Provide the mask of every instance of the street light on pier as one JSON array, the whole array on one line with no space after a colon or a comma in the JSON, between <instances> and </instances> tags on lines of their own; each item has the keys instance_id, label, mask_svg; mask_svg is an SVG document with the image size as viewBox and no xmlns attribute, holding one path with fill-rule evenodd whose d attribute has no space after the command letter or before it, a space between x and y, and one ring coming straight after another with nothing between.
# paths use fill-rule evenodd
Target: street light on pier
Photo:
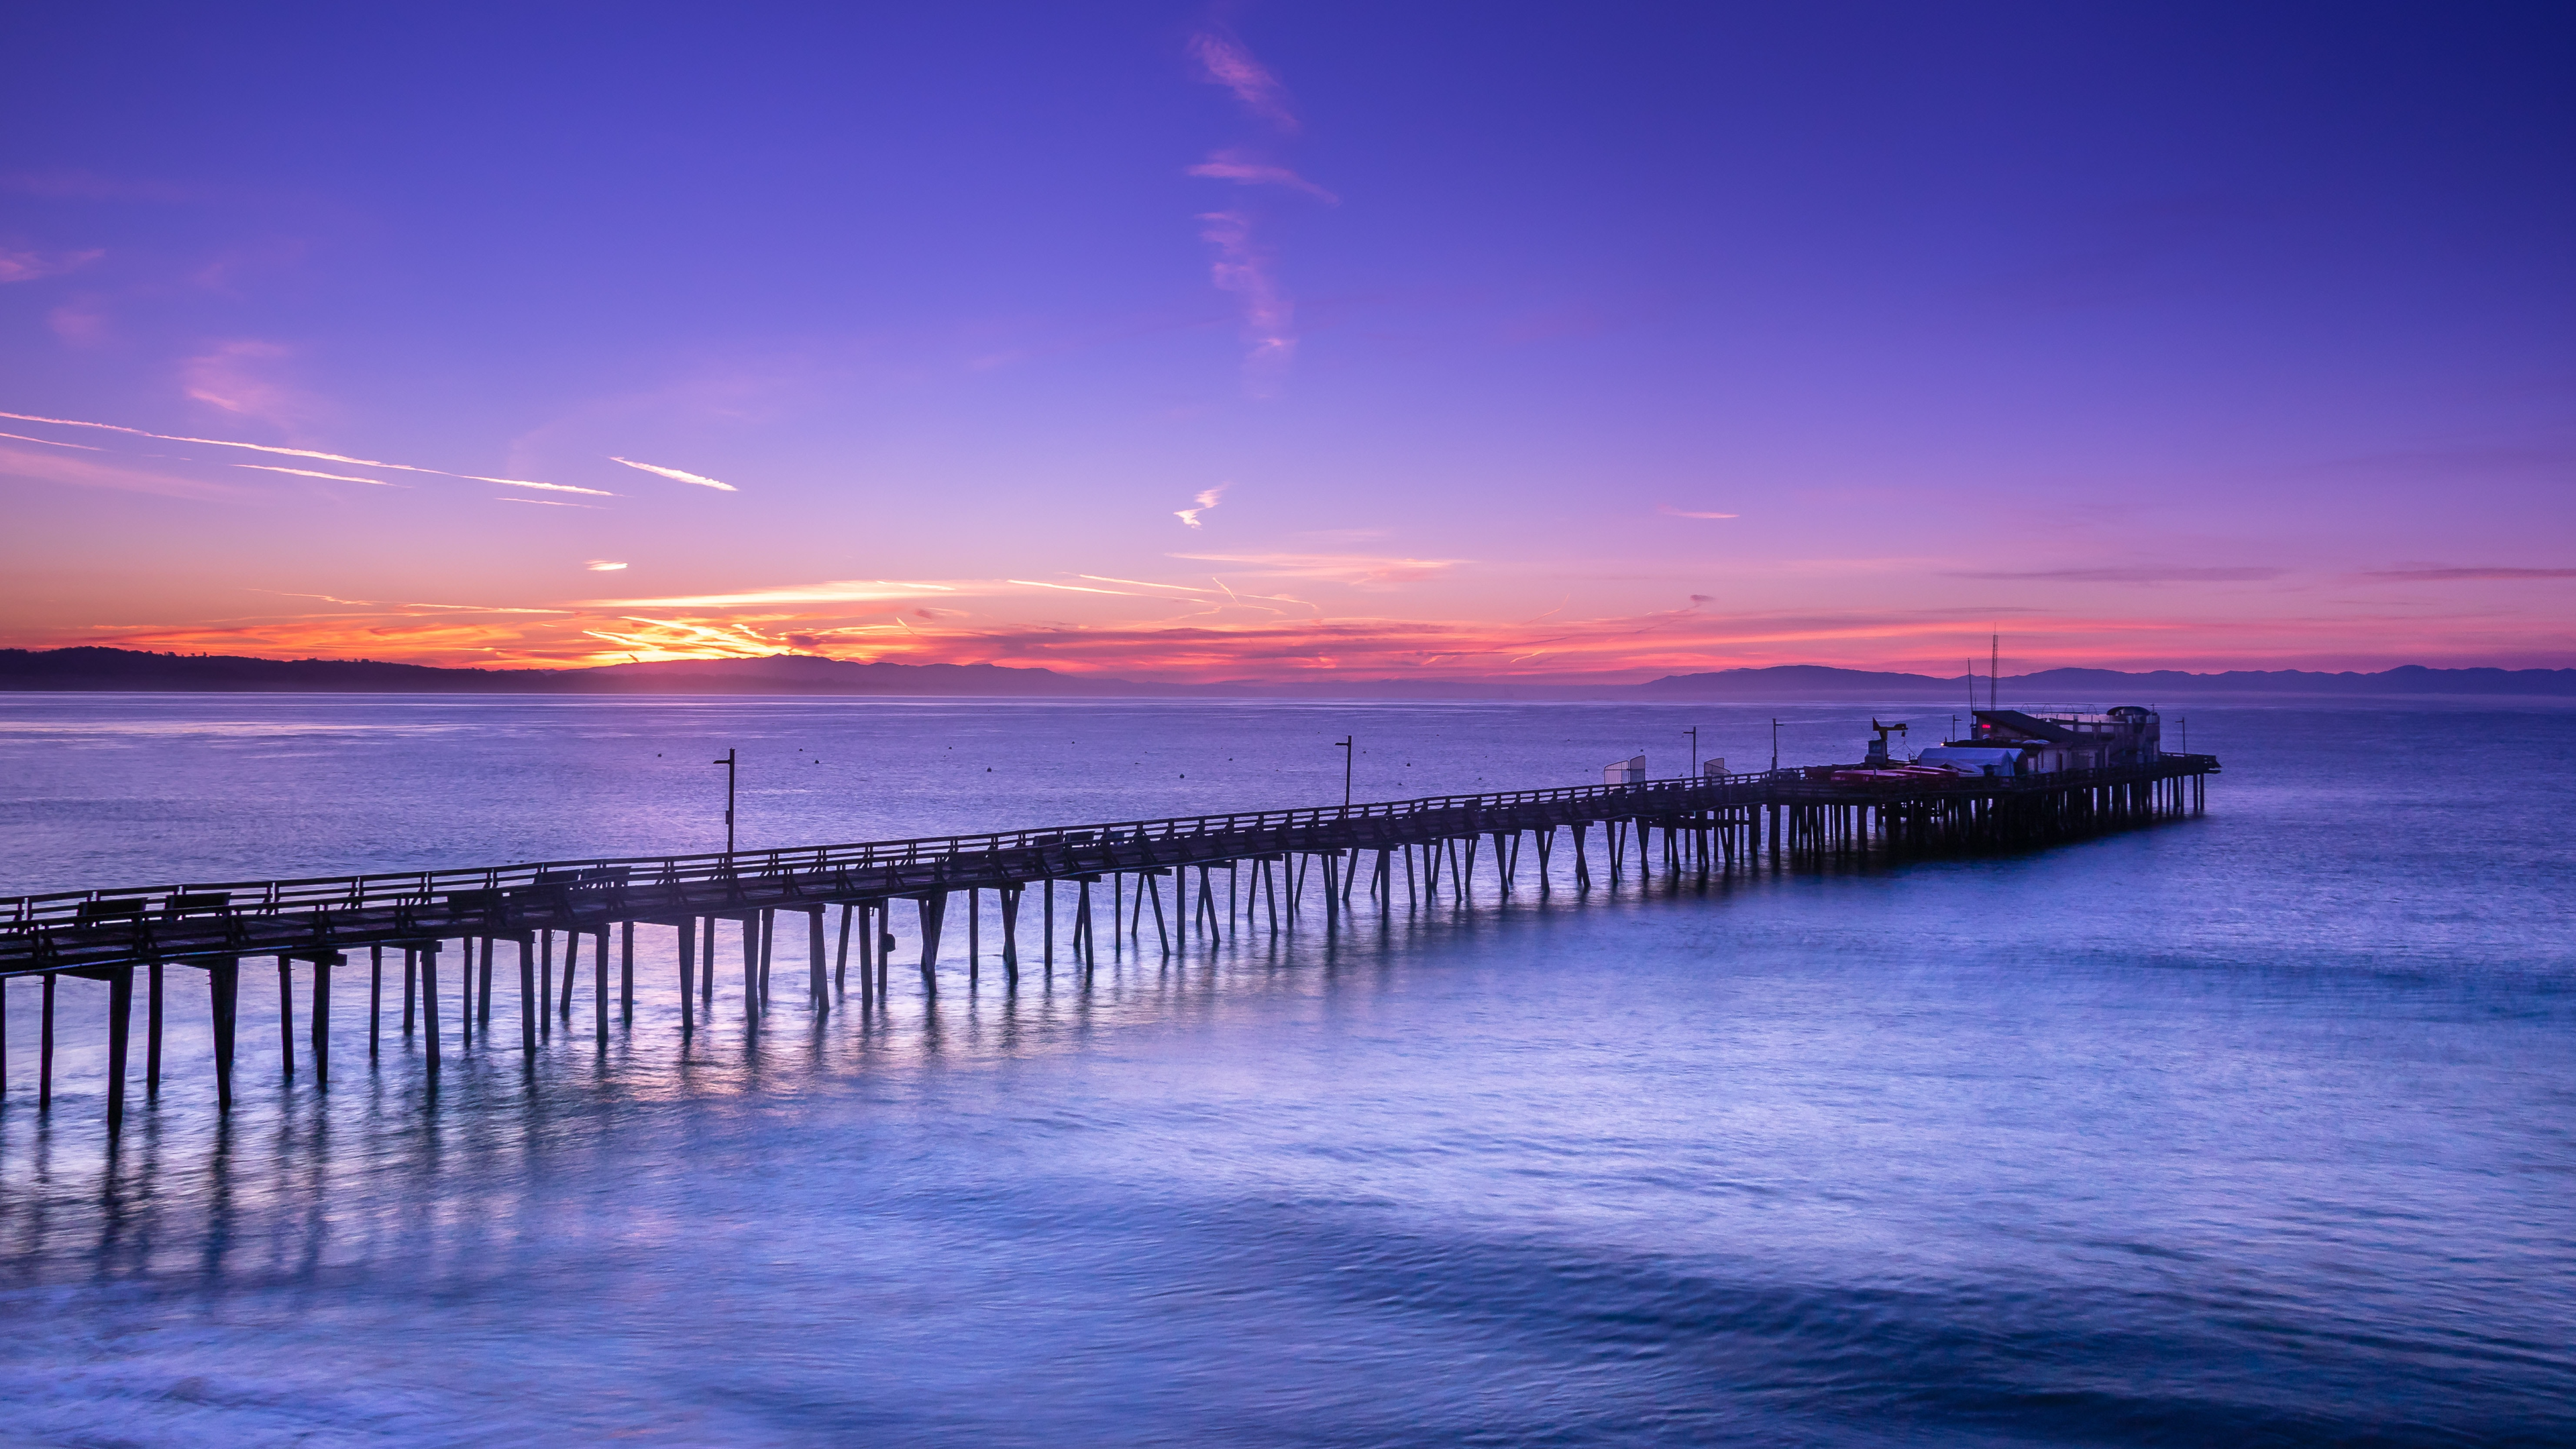
<instances>
[{"instance_id":1,"label":"street light on pier","mask_svg":"<svg viewBox=\"0 0 2576 1449\"><path fill-rule=\"evenodd\" d=\"M1698 755L1699 743L1699 728L1695 726L1683 732L1690 738L1690 778L1697 779L1699 775Z\"/></svg>"},{"instance_id":2,"label":"street light on pier","mask_svg":"<svg viewBox=\"0 0 2576 1449\"><path fill-rule=\"evenodd\" d=\"M727 756L710 763L725 766L728 771L726 805L724 816L726 839L725 851L729 856L735 852L735 807L737 767L736 751L729 748Z\"/></svg>"},{"instance_id":3,"label":"street light on pier","mask_svg":"<svg viewBox=\"0 0 2576 1449\"><path fill-rule=\"evenodd\" d=\"M1343 749L1346 753L1345 767L1345 793L1344 808L1346 812L1352 802L1352 774L1355 757L1355 736L1346 736L1345 740L1335 743L1334 747Z\"/></svg>"}]
</instances>

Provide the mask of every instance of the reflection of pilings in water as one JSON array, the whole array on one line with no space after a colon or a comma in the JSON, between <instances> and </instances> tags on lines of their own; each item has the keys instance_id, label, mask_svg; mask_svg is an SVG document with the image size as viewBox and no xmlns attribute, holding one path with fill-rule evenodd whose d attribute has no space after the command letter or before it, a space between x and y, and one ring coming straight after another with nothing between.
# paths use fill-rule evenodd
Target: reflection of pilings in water
<instances>
[{"instance_id":1,"label":"reflection of pilings in water","mask_svg":"<svg viewBox=\"0 0 2576 1449\"><path fill-rule=\"evenodd\" d=\"M1665 884L1758 869L1820 868L1837 861L2021 848L2203 812L2210 756L2172 756L2147 766L1879 792L1778 775L1527 792L987 836L642 861L0 900L0 979L37 976L42 995L36 1106L52 1109L60 979L72 975L107 987L107 1125L116 1130L126 1114L135 972L146 973L145 1096L160 1088L168 966L206 971L218 1110L232 1107L244 956L277 961L280 1078L296 1082L295 966L311 970L307 1057L316 1091L329 1088L333 970L366 945L369 1061L382 1058L386 951L399 952L402 1039L418 1038L426 1079L435 1085L444 1049L437 961L448 942L459 948L455 1016L458 1047L470 1049L491 1031L498 943L517 946L521 1057L532 1064L557 1012L571 1029L585 938L591 938L592 1037L603 1051L611 1041L610 932L619 933L616 1019L633 1025L636 924L673 927L679 1026L684 1037L714 1019L718 920L742 927L744 1022L756 1030L767 1006L779 911L804 913L808 1004L819 1020L844 993L855 934L862 1015L886 1005L897 899L918 904L923 998L935 1001L944 920L951 895L966 893L968 981L980 976L983 890L994 890L1005 980L1018 986L1023 890L1041 888L1042 960L1053 981L1056 883L1075 885L1069 947L1086 985L1099 959L1093 884L1107 876L1113 961L1150 909L1164 956L1266 924L1272 941L1298 924L1312 880L1330 933L1339 930L1369 854L1367 895L1391 911L1399 856L1410 909L1454 906L1473 902L1478 852L1490 845L1498 896L1513 900L1524 834L1536 849L1538 892L1557 886L1556 832L1573 841L1565 882L1579 892L1595 885L1587 831L1600 825L1613 887L1625 880L1632 841L1640 884L1653 881L1658 828ZM0 993L0 1100L9 1090L8 1016ZM561 995L551 981L556 932L564 941ZM835 951L825 913L842 909ZM1228 872L1221 910L1212 877Z\"/></svg>"}]
</instances>

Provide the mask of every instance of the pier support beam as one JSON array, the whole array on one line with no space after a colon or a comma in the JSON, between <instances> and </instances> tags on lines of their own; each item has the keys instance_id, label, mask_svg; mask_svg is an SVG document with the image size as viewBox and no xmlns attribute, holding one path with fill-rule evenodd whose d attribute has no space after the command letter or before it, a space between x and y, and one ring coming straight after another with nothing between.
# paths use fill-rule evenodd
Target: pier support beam
<instances>
[{"instance_id":1,"label":"pier support beam","mask_svg":"<svg viewBox=\"0 0 2576 1449\"><path fill-rule=\"evenodd\" d=\"M434 1082L440 1068L441 1058L441 1040L438 1016L437 962L442 943L433 939L420 948L418 959L420 975L423 1038L425 1047L425 1071ZM460 956L467 959L464 947L460 944ZM466 974L460 967L460 980ZM463 1016L460 1003L460 1022Z\"/></svg>"},{"instance_id":2,"label":"pier support beam","mask_svg":"<svg viewBox=\"0 0 2576 1449\"><path fill-rule=\"evenodd\" d=\"M277 962L279 981L279 1013L282 1053L282 1081L292 1084L295 1073L295 1050L293 1036L292 1009L293 1000L290 958L279 955Z\"/></svg>"},{"instance_id":3,"label":"pier support beam","mask_svg":"<svg viewBox=\"0 0 2576 1449\"><path fill-rule=\"evenodd\" d=\"M121 1129L125 1107L134 967L117 968L109 974L108 1047L108 1067L106 1129L112 1139Z\"/></svg>"},{"instance_id":4,"label":"pier support beam","mask_svg":"<svg viewBox=\"0 0 2576 1449\"><path fill-rule=\"evenodd\" d=\"M218 1112L227 1114L231 1108L238 997L238 960L222 959L208 964L208 974Z\"/></svg>"},{"instance_id":5,"label":"pier support beam","mask_svg":"<svg viewBox=\"0 0 2576 1449\"><path fill-rule=\"evenodd\" d=\"M809 1003L818 1014L828 1012L830 1003L830 988L824 907L816 906L806 910L809 924L808 936L809 954Z\"/></svg>"},{"instance_id":6,"label":"pier support beam","mask_svg":"<svg viewBox=\"0 0 2576 1449\"><path fill-rule=\"evenodd\" d=\"M1022 887L1007 886L998 891L1003 932L1002 959L1007 983L1015 988L1019 980L1019 961L1017 953L1016 923L1022 897Z\"/></svg>"},{"instance_id":7,"label":"pier support beam","mask_svg":"<svg viewBox=\"0 0 2576 1449\"><path fill-rule=\"evenodd\" d=\"M697 935L697 923L694 917L684 917L677 922L676 937L676 953L679 978L679 1007L683 1037L694 1031L694 997L696 986L695 946Z\"/></svg>"},{"instance_id":8,"label":"pier support beam","mask_svg":"<svg viewBox=\"0 0 2576 1449\"><path fill-rule=\"evenodd\" d=\"M917 898L921 939L920 969L926 997L936 997L936 979L935 970L939 943L948 897L944 892Z\"/></svg>"},{"instance_id":9,"label":"pier support beam","mask_svg":"<svg viewBox=\"0 0 2576 1449\"><path fill-rule=\"evenodd\" d=\"M317 1089L327 1090L329 1037L330 973L333 966L345 959L335 954L317 956L313 959L311 1019L311 1041Z\"/></svg>"},{"instance_id":10,"label":"pier support beam","mask_svg":"<svg viewBox=\"0 0 2576 1449\"><path fill-rule=\"evenodd\" d=\"M160 1083L164 1008L164 964L154 960L148 967L147 1041L146 1054L146 1100L157 1098Z\"/></svg>"},{"instance_id":11,"label":"pier support beam","mask_svg":"<svg viewBox=\"0 0 2576 1449\"><path fill-rule=\"evenodd\" d=\"M521 1004L523 1058L530 1062L534 1060L538 1044L537 1029L543 1009L536 969L535 953L527 936L518 939L518 964ZM551 933L546 933L545 951L551 955Z\"/></svg>"}]
</instances>

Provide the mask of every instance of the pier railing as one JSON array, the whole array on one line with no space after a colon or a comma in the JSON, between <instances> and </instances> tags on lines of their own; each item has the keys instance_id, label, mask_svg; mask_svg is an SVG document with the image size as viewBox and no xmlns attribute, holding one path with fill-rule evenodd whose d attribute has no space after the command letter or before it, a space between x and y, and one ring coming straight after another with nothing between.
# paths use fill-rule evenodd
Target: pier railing
<instances>
[{"instance_id":1,"label":"pier railing","mask_svg":"<svg viewBox=\"0 0 2576 1449\"><path fill-rule=\"evenodd\" d=\"M1338 826L1516 814L1534 805L1615 805L1626 814L1860 797L1854 787L1818 782L1795 768L1694 778L1437 796L1336 806L1170 817L893 840L674 855L566 859L488 867L65 891L0 898L0 934L24 934L54 927L428 906L492 892L562 891L576 895L613 887L751 883L932 864L945 859L1038 851L1066 852L1066 874L1084 868L1075 851L1205 839L1275 838ZM2215 772L2215 756L2167 754L2153 765L2008 778L1965 777L1955 782L1925 782L1900 793L2011 794L2134 780L2145 770L2157 774Z\"/></svg>"},{"instance_id":2,"label":"pier railing","mask_svg":"<svg viewBox=\"0 0 2576 1449\"><path fill-rule=\"evenodd\" d=\"M454 895L545 886L577 890L611 884L680 886L730 881L752 881L930 863L945 858L1034 850L1266 835L1351 823L1490 813L1534 805L1614 800L1624 804L1679 793L1719 805L1730 791L1801 779L1798 770L1432 797L1336 806L1160 818L894 840L675 855L569 859L491 867L53 892L0 899L0 930L20 932L49 925L100 924L129 917L158 920L425 905Z\"/></svg>"}]
</instances>

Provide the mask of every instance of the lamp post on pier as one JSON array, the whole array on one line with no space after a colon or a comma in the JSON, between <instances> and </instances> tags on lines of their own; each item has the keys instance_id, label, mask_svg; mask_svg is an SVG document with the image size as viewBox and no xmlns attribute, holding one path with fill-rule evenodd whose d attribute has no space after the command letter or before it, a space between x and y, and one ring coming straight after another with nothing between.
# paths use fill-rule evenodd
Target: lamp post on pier
<instances>
[{"instance_id":1,"label":"lamp post on pier","mask_svg":"<svg viewBox=\"0 0 2576 1449\"><path fill-rule=\"evenodd\" d=\"M1696 780L1699 775L1698 754L1700 729L1695 726L1683 732L1690 738L1690 778Z\"/></svg>"},{"instance_id":2,"label":"lamp post on pier","mask_svg":"<svg viewBox=\"0 0 2576 1449\"><path fill-rule=\"evenodd\" d=\"M710 763L726 767L728 773L726 803L724 818L726 837L725 852L729 855L735 852L735 809L737 766L737 751L729 748L727 756Z\"/></svg>"},{"instance_id":3,"label":"lamp post on pier","mask_svg":"<svg viewBox=\"0 0 2576 1449\"><path fill-rule=\"evenodd\" d=\"M1355 736L1347 736L1343 741L1335 742L1334 747L1343 749L1346 753L1345 766L1345 789L1344 810L1347 811L1352 802L1352 775L1355 758Z\"/></svg>"},{"instance_id":4,"label":"lamp post on pier","mask_svg":"<svg viewBox=\"0 0 2576 1449\"><path fill-rule=\"evenodd\" d=\"M1775 772L1779 769L1779 734L1780 722L1776 717L1771 720L1772 735L1771 770Z\"/></svg>"}]
</instances>

